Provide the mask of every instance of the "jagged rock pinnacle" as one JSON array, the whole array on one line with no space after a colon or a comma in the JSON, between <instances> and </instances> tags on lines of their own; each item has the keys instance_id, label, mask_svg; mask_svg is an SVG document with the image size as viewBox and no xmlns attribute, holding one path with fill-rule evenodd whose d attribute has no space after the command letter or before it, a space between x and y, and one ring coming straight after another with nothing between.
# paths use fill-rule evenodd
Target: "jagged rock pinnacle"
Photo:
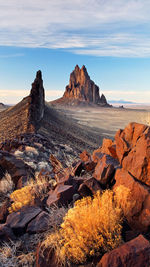
<instances>
[{"instance_id":1,"label":"jagged rock pinnacle","mask_svg":"<svg viewBox=\"0 0 150 267\"><path fill-rule=\"evenodd\" d=\"M37 70L36 77L36 78L42 80L42 73L40 69L38 72Z\"/></svg>"},{"instance_id":2,"label":"jagged rock pinnacle","mask_svg":"<svg viewBox=\"0 0 150 267\"><path fill-rule=\"evenodd\" d=\"M69 85L67 86L66 87L65 94L64 92L63 98L67 99L75 99L89 103L100 104L108 104L104 95L100 98L99 91L99 87L91 80L89 75L88 74L86 67L83 65L81 69L80 68L78 65L76 65L74 70L70 75Z\"/></svg>"},{"instance_id":3,"label":"jagged rock pinnacle","mask_svg":"<svg viewBox=\"0 0 150 267\"><path fill-rule=\"evenodd\" d=\"M38 71L37 71L35 80L34 81L32 84L31 93L30 91L31 102L31 106L30 110L31 114L30 113L31 120L36 121L34 122L39 122L43 117L44 113L45 101L45 95L43 86L42 73L40 70Z\"/></svg>"}]
</instances>

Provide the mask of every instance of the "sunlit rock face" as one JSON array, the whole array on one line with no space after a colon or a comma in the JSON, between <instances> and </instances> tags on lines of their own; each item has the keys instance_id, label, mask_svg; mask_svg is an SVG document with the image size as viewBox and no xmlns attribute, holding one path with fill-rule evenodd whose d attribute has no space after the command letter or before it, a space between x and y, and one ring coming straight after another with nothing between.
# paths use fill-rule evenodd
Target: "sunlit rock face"
<instances>
[{"instance_id":1,"label":"sunlit rock face","mask_svg":"<svg viewBox=\"0 0 150 267\"><path fill-rule=\"evenodd\" d=\"M90 103L99 104L104 103L102 104L107 104L107 101L104 95L103 94L100 98L99 92L99 88L90 78L86 69L84 65L83 64L81 70L77 64L74 70L70 75L69 85L66 86L66 88L63 98L74 99L80 100L81 101L85 101Z\"/></svg>"}]
</instances>

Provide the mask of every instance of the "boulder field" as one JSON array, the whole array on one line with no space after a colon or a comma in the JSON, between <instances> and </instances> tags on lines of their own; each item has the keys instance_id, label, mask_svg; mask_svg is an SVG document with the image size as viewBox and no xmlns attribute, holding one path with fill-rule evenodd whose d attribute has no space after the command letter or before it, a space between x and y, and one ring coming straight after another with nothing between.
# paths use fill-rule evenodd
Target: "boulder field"
<instances>
[{"instance_id":1,"label":"boulder field","mask_svg":"<svg viewBox=\"0 0 150 267\"><path fill-rule=\"evenodd\" d=\"M64 206L73 206L75 201L87 196L92 196L98 191L102 192L107 189L111 189L117 195L121 187L120 198L120 205L124 214L123 231L122 236L124 241L123 245L104 255L94 266L102 267L112 266L110 267L131 266L150 266L150 245L149 241L150 217L150 127L132 122L123 130L117 130L114 141L104 138L102 146L95 150L90 154L85 150L79 155L78 159L68 166L64 166L64 162L60 162L53 154L49 154L49 161L51 165L51 170L42 170L39 175L53 178L54 184L50 183L50 178L45 185L47 193L41 198L37 195L35 200L29 205L23 207L18 211L8 214L8 207L12 204L11 199L7 199L0 208L0 235L1 241L15 240L26 233L30 235L47 231L49 226L49 215L48 210L57 205L58 208ZM14 156L5 151L0 151L0 172L8 171L11 175L16 188L21 188L24 184L25 177L33 175L30 167L18 159L17 161ZM36 267L49 266L57 266L55 257L48 250L40 254L39 243L36 253ZM130 192L128 199L128 206L125 198L126 192ZM51 265L46 264L50 259ZM83 265L86 266L93 266L92 263L88 263L92 265ZM51 258L46 260L46 256Z\"/></svg>"}]
</instances>

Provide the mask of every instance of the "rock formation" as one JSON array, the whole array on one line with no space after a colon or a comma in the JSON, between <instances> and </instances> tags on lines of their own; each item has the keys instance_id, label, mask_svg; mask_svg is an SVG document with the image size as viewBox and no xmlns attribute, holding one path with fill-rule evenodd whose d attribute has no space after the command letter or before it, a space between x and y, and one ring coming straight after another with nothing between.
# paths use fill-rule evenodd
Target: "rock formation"
<instances>
[{"instance_id":1,"label":"rock formation","mask_svg":"<svg viewBox=\"0 0 150 267\"><path fill-rule=\"evenodd\" d=\"M43 84L42 75L41 71L37 71L36 78L33 83L32 86L31 90L30 95L25 98L15 106L8 109L0 113L0 138L1 142L6 140L8 139L12 139L21 134L26 133L35 133L39 126L39 123L43 117L45 105L44 92Z\"/></svg>"},{"instance_id":2,"label":"rock formation","mask_svg":"<svg viewBox=\"0 0 150 267\"><path fill-rule=\"evenodd\" d=\"M91 80L89 75L88 74L87 70L83 64L81 70L77 64L74 70L70 75L69 85L66 86L66 89L64 94L63 97L57 100L52 102L54 104L72 104L70 103L77 104L81 103L88 104L107 105L107 101L104 95L102 94L100 98L99 91L99 87Z\"/></svg>"},{"instance_id":3,"label":"rock formation","mask_svg":"<svg viewBox=\"0 0 150 267\"><path fill-rule=\"evenodd\" d=\"M42 74L40 70L39 70L36 75L36 78L32 84L31 93L30 91L31 102L30 113L30 117L32 121L39 122L43 117L44 113L45 97L43 85Z\"/></svg>"}]
</instances>

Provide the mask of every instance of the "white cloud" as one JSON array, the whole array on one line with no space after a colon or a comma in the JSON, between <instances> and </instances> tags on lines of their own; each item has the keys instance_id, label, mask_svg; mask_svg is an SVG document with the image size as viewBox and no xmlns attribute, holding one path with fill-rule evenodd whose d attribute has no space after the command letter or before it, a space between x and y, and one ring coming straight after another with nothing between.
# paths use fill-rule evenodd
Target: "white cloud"
<instances>
[{"instance_id":1,"label":"white cloud","mask_svg":"<svg viewBox=\"0 0 150 267\"><path fill-rule=\"evenodd\" d=\"M6 90L0 89L0 102L4 103L5 104L15 104L22 100L25 97L29 95L29 91L27 90ZM63 91L59 90L49 90L45 91L45 97L47 101L55 100L55 99L59 98L63 95Z\"/></svg>"},{"instance_id":2,"label":"white cloud","mask_svg":"<svg viewBox=\"0 0 150 267\"><path fill-rule=\"evenodd\" d=\"M149 14L150 8L150 0L81 0L31 0L9 0L5 1L0 0L0 45L12 46L31 47L59 48L68 49L75 53L99 56L107 56L150 57L150 45L149 34L150 18Z\"/></svg>"}]
</instances>

